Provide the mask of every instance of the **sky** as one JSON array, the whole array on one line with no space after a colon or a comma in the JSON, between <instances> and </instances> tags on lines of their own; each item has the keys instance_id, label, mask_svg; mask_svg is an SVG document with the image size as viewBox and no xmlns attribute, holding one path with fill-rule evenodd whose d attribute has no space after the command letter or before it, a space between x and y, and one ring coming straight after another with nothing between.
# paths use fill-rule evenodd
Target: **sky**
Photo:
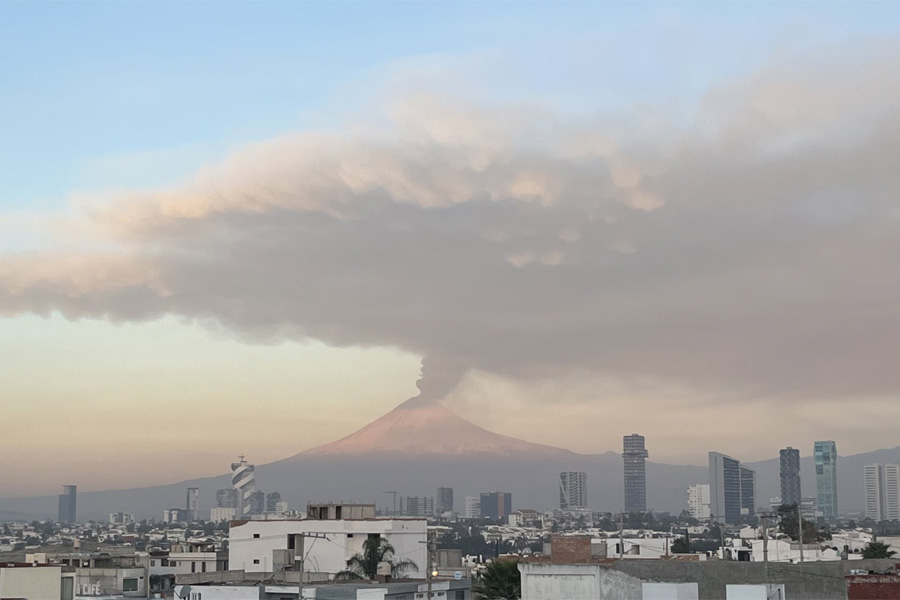
<instances>
[{"instance_id":1,"label":"sky","mask_svg":"<svg viewBox=\"0 0 900 600\"><path fill-rule=\"evenodd\" d=\"M147 485L224 472L237 453L260 465L346 435L414 395L439 402L490 430L581 452L619 450L623 434L644 433L652 460L701 464L712 448L749 461L770 458L788 444L810 453L815 439L835 439L842 455L897 446L900 337L900 211L896 191L900 182L900 12L893 3L289 2L0 2L0 400L4 458L0 467L0 497L54 492L69 482L85 490Z\"/></svg>"}]
</instances>

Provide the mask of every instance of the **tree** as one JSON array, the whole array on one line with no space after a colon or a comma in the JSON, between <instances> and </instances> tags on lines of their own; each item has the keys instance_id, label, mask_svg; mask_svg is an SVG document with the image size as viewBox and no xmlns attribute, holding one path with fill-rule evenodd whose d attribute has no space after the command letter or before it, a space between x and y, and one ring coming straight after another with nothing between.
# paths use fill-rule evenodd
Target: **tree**
<instances>
[{"instance_id":1,"label":"tree","mask_svg":"<svg viewBox=\"0 0 900 600\"><path fill-rule=\"evenodd\" d=\"M394 547L385 539L377 536L369 536L363 544L363 552L356 554L347 560L346 569L337 573L334 579L341 580L373 580L376 576L379 563L385 562L390 564L392 578L402 578L412 571L418 571L418 566L414 561L407 559L396 559Z\"/></svg>"},{"instance_id":2,"label":"tree","mask_svg":"<svg viewBox=\"0 0 900 600\"><path fill-rule=\"evenodd\" d=\"M881 542L874 541L870 542L863 548L862 553L863 558L867 559L886 558L892 558L896 553L895 551L891 550L889 545Z\"/></svg>"},{"instance_id":3,"label":"tree","mask_svg":"<svg viewBox=\"0 0 900 600\"><path fill-rule=\"evenodd\" d=\"M682 554L691 552L689 541L684 537L679 537L673 541L671 548L672 554Z\"/></svg>"},{"instance_id":4,"label":"tree","mask_svg":"<svg viewBox=\"0 0 900 600\"><path fill-rule=\"evenodd\" d=\"M480 600L518 600L521 595L521 577L518 567L518 562L514 560L499 559L491 562L475 587L475 597Z\"/></svg>"},{"instance_id":5,"label":"tree","mask_svg":"<svg viewBox=\"0 0 900 600\"><path fill-rule=\"evenodd\" d=\"M797 513L797 508L796 504L782 504L778 509L778 513L781 518L779 526L781 531L787 535L793 540L799 540ZM804 543L811 542L819 542L831 539L831 535L826 529L818 527L815 523L806 519L802 519L803 527L803 539Z\"/></svg>"}]
</instances>

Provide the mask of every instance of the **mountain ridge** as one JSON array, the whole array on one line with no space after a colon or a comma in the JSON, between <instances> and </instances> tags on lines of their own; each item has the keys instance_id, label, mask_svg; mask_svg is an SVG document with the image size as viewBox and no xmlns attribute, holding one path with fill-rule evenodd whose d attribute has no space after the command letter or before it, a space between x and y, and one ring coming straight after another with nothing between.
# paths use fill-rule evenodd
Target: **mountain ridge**
<instances>
[{"instance_id":1,"label":"mountain ridge","mask_svg":"<svg viewBox=\"0 0 900 600\"><path fill-rule=\"evenodd\" d=\"M581 470L588 474L588 500L590 508L614 512L622 509L623 469L620 453L582 454L491 432L463 418L442 405L410 400L347 436L256 467L257 490L280 491L292 508L301 508L308 502L364 500L386 506L381 490L397 490L404 496L432 495L437 486L453 487L461 509L463 495L501 489L513 493L515 508L528 507L542 509L555 506L558 500L558 471ZM230 473L162 485L78 493L79 519L104 519L113 511L133 512L138 518L158 518L164 509L183 504L185 487L199 487L202 515L215 505L216 489L230 487ZM648 508L679 513L686 505L686 487L695 483L707 483L708 467L647 462ZM840 508L855 511L863 508L862 465L877 462L900 462L900 446L838 458ZM19 498L0 498L0 519L56 518L57 499L56 495ZM757 506L767 506L769 498L779 495L778 458L745 463L757 470ZM816 495L813 458L802 457L801 464L804 496Z\"/></svg>"}]
</instances>

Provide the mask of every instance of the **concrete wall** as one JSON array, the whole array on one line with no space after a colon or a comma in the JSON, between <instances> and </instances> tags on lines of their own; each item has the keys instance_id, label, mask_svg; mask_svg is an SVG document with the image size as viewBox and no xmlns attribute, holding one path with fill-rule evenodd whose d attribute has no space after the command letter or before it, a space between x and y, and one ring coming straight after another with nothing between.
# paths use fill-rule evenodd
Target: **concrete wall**
<instances>
[{"instance_id":1,"label":"concrete wall","mask_svg":"<svg viewBox=\"0 0 900 600\"><path fill-rule=\"evenodd\" d=\"M30 600L60 600L61 594L61 567L47 566L29 567L0 568L0 598L26 598Z\"/></svg>"},{"instance_id":2,"label":"concrete wall","mask_svg":"<svg viewBox=\"0 0 900 600\"><path fill-rule=\"evenodd\" d=\"M75 596L84 596L117 595L134 596L146 596L149 583L146 569L140 568L77 568L75 579ZM135 579L137 583L137 591L124 592L124 579Z\"/></svg>"},{"instance_id":3,"label":"concrete wall","mask_svg":"<svg viewBox=\"0 0 900 600\"><path fill-rule=\"evenodd\" d=\"M256 586L193 586L184 585L175 587L175 600L258 600L261 596L261 588Z\"/></svg>"},{"instance_id":4,"label":"concrete wall","mask_svg":"<svg viewBox=\"0 0 900 600\"><path fill-rule=\"evenodd\" d=\"M706 561L694 563L679 561L630 561L626 560L604 565L604 568L612 568L646 581L667 582L697 582L699 590L699 600L720 600L726 597L726 584L767 584L765 566L761 563L726 561ZM844 579L844 566L840 561L797 564L769 564L768 583L785 584L787 598L791 600L846 600L846 585Z\"/></svg>"},{"instance_id":5,"label":"concrete wall","mask_svg":"<svg viewBox=\"0 0 900 600\"><path fill-rule=\"evenodd\" d=\"M637 579L622 573L603 569L597 564L518 563L522 579L522 600L641 600L642 596L641 582Z\"/></svg>"},{"instance_id":6,"label":"concrete wall","mask_svg":"<svg viewBox=\"0 0 900 600\"><path fill-rule=\"evenodd\" d=\"M642 583L642 600L698 600L699 596L699 591L696 583Z\"/></svg>"}]
</instances>

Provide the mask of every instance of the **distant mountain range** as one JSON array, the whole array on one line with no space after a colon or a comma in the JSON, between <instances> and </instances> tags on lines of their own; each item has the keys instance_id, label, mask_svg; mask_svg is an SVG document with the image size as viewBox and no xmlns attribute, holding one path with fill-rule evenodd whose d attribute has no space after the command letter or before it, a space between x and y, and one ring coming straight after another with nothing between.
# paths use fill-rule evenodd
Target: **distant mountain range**
<instances>
[{"instance_id":1,"label":"distant mountain range","mask_svg":"<svg viewBox=\"0 0 900 600\"><path fill-rule=\"evenodd\" d=\"M266 491L280 491L291 507L305 507L307 502L347 501L376 502L382 507L393 506L387 491L398 491L400 496L433 496L440 485L454 488L456 509L461 511L464 496L495 490L512 492L513 507L542 509L558 505L557 473L564 470L581 470L587 472L589 506L597 510L618 511L623 505L623 471L621 455L611 452L590 456L493 433L464 419L438 403L424 404L413 398L349 436L273 463L256 466L257 488ZM229 474L166 485L124 490L81 492L78 496L78 519L106 519L112 511L132 512L139 518L159 518L165 508L183 506L186 486L200 487L201 516L207 516L217 489L231 486ZM686 507L686 486L708 481L707 467L663 464L647 461L648 501L650 509L679 512ZM900 447L839 458L839 501L841 510L863 510L863 464L900 462ZM0 519L56 518L57 496L27 498L0 498ZM757 504L766 506L770 497L779 495L779 465L776 459L746 464L757 471ZM811 457L801 459L803 495L815 495L814 465Z\"/></svg>"}]
</instances>

